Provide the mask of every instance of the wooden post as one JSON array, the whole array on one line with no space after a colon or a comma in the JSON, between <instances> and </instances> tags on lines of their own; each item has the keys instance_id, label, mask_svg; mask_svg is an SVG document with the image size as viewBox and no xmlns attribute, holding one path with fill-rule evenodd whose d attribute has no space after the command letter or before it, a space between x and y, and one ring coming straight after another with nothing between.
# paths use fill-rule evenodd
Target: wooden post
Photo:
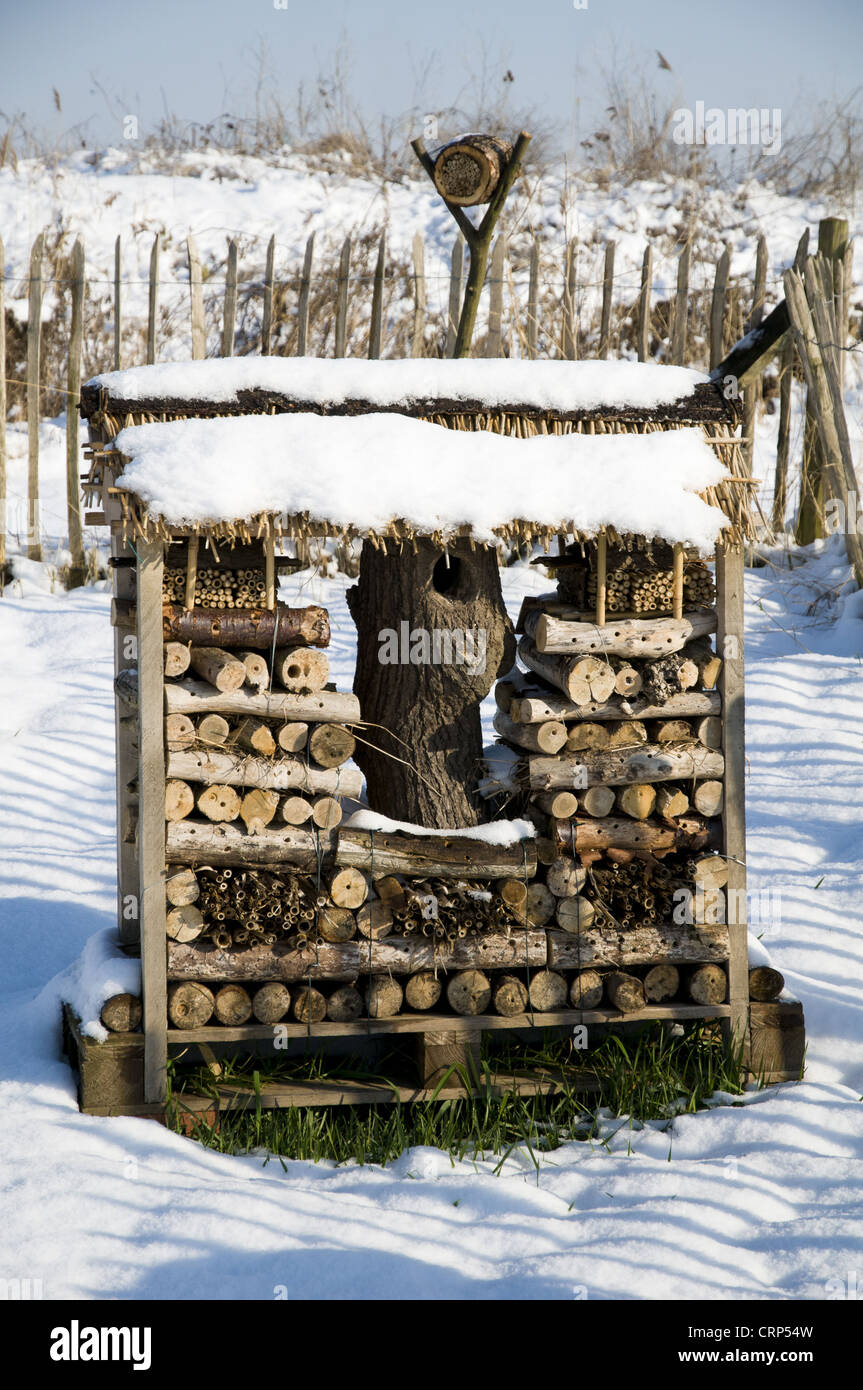
<instances>
[{"instance_id":1,"label":"wooden post","mask_svg":"<svg viewBox=\"0 0 863 1390\"><path fill-rule=\"evenodd\" d=\"M114 349L113 366L116 371L121 370L121 340L122 318L121 283L121 237L118 235L115 241L114 270Z\"/></svg>"},{"instance_id":2,"label":"wooden post","mask_svg":"<svg viewBox=\"0 0 863 1390\"><path fill-rule=\"evenodd\" d=\"M784 531L787 502L787 481L790 435L791 404L793 379L794 347L792 338L789 334L781 353L779 381L780 404L771 524L775 536Z\"/></svg>"},{"instance_id":3,"label":"wooden post","mask_svg":"<svg viewBox=\"0 0 863 1390\"><path fill-rule=\"evenodd\" d=\"M643 258L638 311L638 327L637 348L638 360L643 363L649 359L649 342L651 303L653 256L652 247L649 242L645 249Z\"/></svg>"},{"instance_id":4,"label":"wooden post","mask_svg":"<svg viewBox=\"0 0 863 1390\"><path fill-rule=\"evenodd\" d=\"M85 281L85 257L83 244L78 237L72 253L71 316L67 372L66 421L67 523L71 559L68 585L70 589L83 586L85 579L85 562L81 518L79 473L80 469L79 446L79 420L78 409L80 397ZM5 424L5 419L0 416L0 428Z\"/></svg>"},{"instance_id":5,"label":"wooden post","mask_svg":"<svg viewBox=\"0 0 863 1390\"><path fill-rule=\"evenodd\" d=\"M749 1000L746 897L745 784L744 621L744 566L742 549L718 549L716 555L717 621L716 649L723 662L718 682L722 702L723 718L722 748L725 762L723 825L723 852L728 861L727 897L730 954L729 963L729 1002L731 1009L729 1030L733 1047L745 1046L748 1039L748 1014Z\"/></svg>"},{"instance_id":6,"label":"wooden post","mask_svg":"<svg viewBox=\"0 0 863 1390\"><path fill-rule=\"evenodd\" d=\"M448 308L448 314L445 355L449 358L454 356L458 323L461 311L463 288L464 238L459 234L455 240L451 256L451 269Z\"/></svg>"},{"instance_id":7,"label":"wooden post","mask_svg":"<svg viewBox=\"0 0 863 1390\"><path fill-rule=\"evenodd\" d=\"M713 371L723 359L723 334L727 291L731 260L731 245L726 243L716 269L711 305L710 324L710 370Z\"/></svg>"},{"instance_id":8,"label":"wooden post","mask_svg":"<svg viewBox=\"0 0 863 1390\"><path fill-rule=\"evenodd\" d=\"M237 303L238 255L236 238L232 238L229 243L226 267L226 274L221 351L222 358L233 356Z\"/></svg>"},{"instance_id":9,"label":"wooden post","mask_svg":"<svg viewBox=\"0 0 863 1390\"><path fill-rule=\"evenodd\" d=\"M491 258L489 285L489 310L486 357L497 357L501 356L504 269L506 250L505 237L500 233L495 242Z\"/></svg>"},{"instance_id":10,"label":"wooden post","mask_svg":"<svg viewBox=\"0 0 863 1390\"><path fill-rule=\"evenodd\" d=\"M758 404L761 397L761 377L744 387L744 403L742 427L743 440L742 455L748 474L753 475L754 437L757 422ZM763 320L765 299L768 256L765 236L759 235L756 253L756 266L752 308L745 327L747 333L758 327Z\"/></svg>"},{"instance_id":11,"label":"wooden post","mask_svg":"<svg viewBox=\"0 0 863 1390\"><path fill-rule=\"evenodd\" d=\"M152 365L156 361L158 293L159 281L159 263L161 248L161 233L156 233L151 250L149 270L149 293L147 343L147 363Z\"/></svg>"},{"instance_id":12,"label":"wooden post","mask_svg":"<svg viewBox=\"0 0 863 1390\"><path fill-rule=\"evenodd\" d=\"M823 511L823 483L824 457L821 436L817 421L817 406L812 392L807 390L803 462L796 540L799 545L805 545L825 535ZM831 217L819 222L818 239L818 251L831 263L831 272L834 263L844 258L848 242L848 223L846 219Z\"/></svg>"},{"instance_id":13,"label":"wooden post","mask_svg":"<svg viewBox=\"0 0 863 1390\"><path fill-rule=\"evenodd\" d=\"M265 574L266 606L268 610L274 611L276 607L275 545L275 536L272 523L269 523L265 539Z\"/></svg>"},{"instance_id":14,"label":"wooden post","mask_svg":"<svg viewBox=\"0 0 863 1390\"><path fill-rule=\"evenodd\" d=\"M7 493L6 433L7 411L5 325L5 250L3 240L0 236L0 594L5 583L4 568L6 561L6 538L8 502Z\"/></svg>"},{"instance_id":15,"label":"wooden post","mask_svg":"<svg viewBox=\"0 0 863 1390\"><path fill-rule=\"evenodd\" d=\"M611 322L613 295L614 267L616 244L612 239L606 246L604 266L600 334L598 358L604 361L608 356L611 344Z\"/></svg>"},{"instance_id":16,"label":"wooden post","mask_svg":"<svg viewBox=\"0 0 863 1390\"><path fill-rule=\"evenodd\" d=\"M539 241L534 237L531 243L529 258L529 280L527 310L527 342L528 358L536 359L538 343L539 262Z\"/></svg>"},{"instance_id":17,"label":"wooden post","mask_svg":"<svg viewBox=\"0 0 863 1390\"><path fill-rule=\"evenodd\" d=\"M675 543L673 547L673 618L680 620L683 615L684 550L682 543Z\"/></svg>"},{"instance_id":18,"label":"wooden post","mask_svg":"<svg viewBox=\"0 0 863 1390\"><path fill-rule=\"evenodd\" d=\"M42 279L42 263L44 234L39 233L30 251L27 346L27 386L26 390L28 437L28 486L27 557L38 562L42 560L39 512L39 434L40 412L41 337Z\"/></svg>"},{"instance_id":19,"label":"wooden post","mask_svg":"<svg viewBox=\"0 0 863 1390\"><path fill-rule=\"evenodd\" d=\"M163 549L161 540L141 540L137 544L138 746L138 780L139 788L138 833L139 901L145 1047L145 1101L162 1102L166 1095L167 1030L165 858L164 798L165 787L162 603Z\"/></svg>"},{"instance_id":20,"label":"wooden post","mask_svg":"<svg viewBox=\"0 0 863 1390\"><path fill-rule=\"evenodd\" d=\"M424 337L426 317L426 288L424 264L424 245L421 233L417 232L413 239L412 252L414 279L414 311L411 341L411 358L424 357Z\"/></svg>"},{"instance_id":21,"label":"wooden post","mask_svg":"<svg viewBox=\"0 0 863 1390\"><path fill-rule=\"evenodd\" d=\"M261 340L261 354L266 356L271 354L274 280L275 235L271 235L267 249L264 283Z\"/></svg>"},{"instance_id":22,"label":"wooden post","mask_svg":"<svg viewBox=\"0 0 863 1390\"><path fill-rule=\"evenodd\" d=\"M189 610L193 609L195 604L199 542L198 534L190 534L187 547L187 561L184 600L184 607Z\"/></svg>"},{"instance_id":23,"label":"wooden post","mask_svg":"<svg viewBox=\"0 0 863 1390\"><path fill-rule=\"evenodd\" d=\"M599 533L597 540L597 560L595 620L597 626L605 626L606 616L607 538L604 528Z\"/></svg>"},{"instance_id":24,"label":"wooden post","mask_svg":"<svg viewBox=\"0 0 863 1390\"><path fill-rule=\"evenodd\" d=\"M686 358L689 300L689 289L691 244L687 239L678 261L676 294L674 308L671 353L671 361L673 365L684 365Z\"/></svg>"},{"instance_id":25,"label":"wooden post","mask_svg":"<svg viewBox=\"0 0 863 1390\"><path fill-rule=\"evenodd\" d=\"M314 248L315 233L311 232L306 244L298 298L297 341L296 355L305 356L307 352L308 340L310 288Z\"/></svg>"},{"instance_id":26,"label":"wooden post","mask_svg":"<svg viewBox=\"0 0 863 1390\"><path fill-rule=\"evenodd\" d=\"M334 352L334 357L345 357L347 341L347 323L348 289L351 255L351 237L347 236L343 242L338 271Z\"/></svg>"},{"instance_id":27,"label":"wooden post","mask_svg":"<svg viewBox=\"0 0 863 1390\"><path fill-rule=\"evenodd\" d=\"M383 297L386 250L386 231L381 234L379 245L373 285L373 292L369 333L368 355L369 359L379 359L381 354L383 313Z\"/></svg>"},{"instance_id":28,"label":"wooden post","mask_svg":"<svg viewBox=\"0 0 863 1390\"><path fill-rule=\"evenodd\" d=\"M577 357L577 327L575 310L576 300L577 242L574 237L566 245L564 276L563 309L563 354L566 359L574 361Z\"/></svg>"},{"instance_id":29,"label":"wooden post","mask_svg":"<svg viewBox=\"0 0 863 1390\"><path fill-rule=\"evenodd\" d=\"M201 261L196 243L191 233L187 239L187 259L189 276L192 360L202 360L206 354L206 344Z\"/></svg>"}]
</instances>

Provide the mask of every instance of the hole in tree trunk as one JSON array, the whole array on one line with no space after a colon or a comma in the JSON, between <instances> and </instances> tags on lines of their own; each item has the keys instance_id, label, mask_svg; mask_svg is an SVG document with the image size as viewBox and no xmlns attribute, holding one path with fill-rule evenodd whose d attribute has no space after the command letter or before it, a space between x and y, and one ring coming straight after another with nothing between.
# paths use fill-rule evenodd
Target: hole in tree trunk
<instances>
[{"instance_id":1,"label":"hole in tree trunk","mask_svg":"<svg viewBox=\"0 0 863 1390\"><path fill-rule=\"evenodd\" d=\"M458 590L462 575L462 563L460 559L450 555L447 562L447 555L441 555L434 566L432 574L432 584L435 591L448 597L453 597Z\"/></svg>"}]
</instances>

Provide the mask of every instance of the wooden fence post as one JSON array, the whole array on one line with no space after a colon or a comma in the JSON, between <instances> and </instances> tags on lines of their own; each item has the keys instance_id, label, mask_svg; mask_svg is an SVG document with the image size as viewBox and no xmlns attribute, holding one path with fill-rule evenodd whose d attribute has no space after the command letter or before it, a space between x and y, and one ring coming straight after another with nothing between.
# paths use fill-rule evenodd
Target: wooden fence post
<instances>
[{"instance_id":1,"label":"wooden fence post","mask_svg":"<svg viewBox=\"0 0 863 1390\"><path fill-rule=\"evenodd\" d=\"M39 233L30 252L29 278L27 348L27 385L26 390L28 437L28 488L27 557L38 562L42 560L39 512L39 436L40 412L41 333L43 233Z\"/></svg>"},{"instance_id":2,"label":"wooden fence post","mask_svg":"<svg viewBox=\"0 0 863 1390\"><path fill-rule=\"evenodd\" d=\"M645 249L642 266L638 311L637 350L638 360L643 363L649 359L649 343L653 265L653 256L652 247L649 242Z\"/></svg>"},{"instance_id":3,"label":"wooden fence post","mask_svg":"<svg viewBox=\"0 0 863 1390\"><path fill-rule=\"evenodd\" d=\"M380 238L374 278L369 334L368 355L369 359L379 359L381 354L383 319L383 298L386 251L386 232L383 231Z\"/></svg>"},{"instance_id":4,"label":"wooden fence post","mask_svg":"<svg viewBox=\"0 0 863 1390\"><path fill-rule=\"evenodd\" d=\"M147 363L152 364L156 362L157 331L157 318L159 275L159 263L161 248L161 232L155 234L151 252L149 270L149 294L148 317L147 346Z\"/></svg>"},{"instance_id":5,"label":"wooden fence post","mask_svg":"<svg viewBox=\"0 0 863 1390\"><path fill-rule=\"evenodd\" d=\"M233 356L237 305L238 255L236 238L232 238L229 243L226 268L221 355L224 359Z\"/></svg>"},{"instance_id":6,"label":"wooden fence post","mask_svg":"<svg viewBox=\"0 0 863 1390\"><path fill-rule=\"evenodd\" d=\"M611 323L613 292L614 270L616 243L612 240L607 243L605 252L600 332L598 358L604 361L608 356L611 343Z\"/></svg>"},{"instance_id":7,"label":"wooden fence post","mask_svg":"<svg viewBox=\"0 0 863 1390\"><path fill-rule=\"evenodd\" d=\"M164 699L162 617L163 546L160 538L137 542L138 751L139 811L138 831L139 911L143 1000L145 1101L161 1102L166 1094L167 1028L167 995L165 953L165 832L164 825L165 768L162 717Z\"/></svg>"},{"instance_id":8,"label":"wooden fence post","mask_svg":"<svg viewBox=\"0 0 863 1390\"><path fill-rule=\"evenodd\" d=\"M271 353L274 280L275 235L271 235L267 249L264 283L261 340L261 354L265 356Z\"/></svg>"},{"instance_id":9,"label":"wooden fence post","mask_svg":"<svg viewBox=\"0 0 863 1390\"><path fill-rule=\"evenodd\" d=\"M489 310L486 357L497 357L501 356L504 270L506 251L506 242L505 237L501 232L495 241L490 260L489 293Z\"/></svg>"},{"instance_id":10,"label":"wooden fence post","mask_svg":"<svg viewBox=\"0 0 863 1390\"><path fill-rule=\"evenodd\" d=\"M824 458L821 431L818 426L816 407L812 392L807 389L806 418L804 432L803 464L801 474L800 501L795 539L798 545L805 545L824 535L823 514L823 474ZM844 257L848 241L848 223L845 219L830 217L819 222L818 251L832 263Z\"/></svg>"},{"instance_id":11,"label":"wooden fence post","mask_svg":"<svg viewBox=\"0 0 863 1390\"><path fill-rule=\"evenodd\" d=\"M727 291L731 260L731 246L727 242L716 267L711 305L710 322L710 370L713 371L723 359L723 334Z\"/></svg>"},{"instance_id":12,"label":"wooden fence post","mask_svg":"<svg viewBox=\"0 0 863 1390\"><path fill-rule=\"evenodd\" d=\"M306 243L298 300L297 321L297 340L296 355L305 356L307 352L309 317L309 307L311 279L315 234L313 230Z\"/></svg>"},{"instance_id":13,"label":"wooden fence post","mask_svg":"<svg viewBox=\"0 0 863 1390\"><path fill-rule=\"evenodd\" d=\"M565 255L563 304L563 356L569 360L575 360L577 356L576 287L577 281L577 239L573 238L567 241Z\"/></svg>"},{"instance_id":14,"label":"wooden fence post","mask_svg":"<svg viewBox=\"0 0 863 1390\"><path fill-rule=\"evenodd\" d=\"M761 397L761 378L744 387L742 431L744 440L741 452L747 471L751 477L753 470L754 446L754 436L757 423L758 404ZM746 333L752 332L763 321L768 258L766 240L762 233L758 239L756 254L756 265L752 307L745 326Z\"/></svg>"},{"instance_id":15,"label":"wooden fence post","mask_svg":"<svg viewBox=\"0 0 863 1390\"><path fill-rule=\"evenodd\" d=\"M536 237L532 239L529 257L529 278L527 312L527 346L529 359L533 359L537 356L538 339L539 266L540 262L538 241Z\"/></svg>"},{"instance_id":16,"label":"wooden fence post","mask_svg":"<svg viewBox=\"0 0 863 1390\"><path fill-rule=\"evenodd\" d=\"M460 318L463 293L464 239L459 233L455 240L451 256L451 269L448 306L448 316L445 355L449 358L454 355L458 325Z\"/></svg>"},{"instance_id":17,"label":"wooden fence post","mask_svg":"<svg viewBox=\"0 0 863 1390\"><path fill-rule=\"evenodd\" d=\"M671 361L673 365L684 365L686 358L689 300L689 290L691 243L686 241L678 261L676 294L674 306L671 352Z\"/></svg>"},{"instance_id":18,"label":"wooden fence post","mask_svg":"<svg viewBox=\"0 0 863 1390\"><path fill-rule=\"evenodd\" d=\"M411 357L424 357L424 340L427 300L424 261L424 245L421 233L417 232L413 238L412 253L414 281L414 310L411 341Z\"/></svg>"},{"instance_id":19,"label":"wooden fence post","mask_svg":"<svg viewBox=\"0 0 863 1390\"><path fill-rule=\"evenodd\" d=\"M345 357L347 341L347 324L348 290L351 255L351 239L350 234L344 241L340 257L337 286L337 294L334 353L334 357Z\"/></svg>"},{"instance_id":20,"label":"wooden fence post","mask_svg":"<svg viewBox=\"0 0 863 1390\"><path fill-rule=\"evenodd\" d=\"M187 239L187 257L189 277L192 356L193 360L203 360L206 355L206 338L203 297L203 281L200 257L194 237L190 234Z\"/></svg>"},{"instance_id":21,"label":"wooden fence post","mask_svg":"<svg viewBox=\"0 0 863 1390\"><path fill-rule=\"evenodd\" d=\"M80 505L79 410L85 286L85 256L83 242L78 237L72 253L71 317L67 371L66 423L66 467L68 536L71 559L68 585L69 589L83 586L85 579L85 562Z\"/></svg>"},{"instance_id":22,"label":"wooden fence post","mask_svg":"<svg viewBox=\"0 0 863 1390\"><path fill-rule=\"evenodd\" d=\"M8 508L7 487L6 436L7 405L5 329L5 250L2 238L0 236L0 595L5 582L7 512Z\"/></svg>"},{"instance_id":23,"label":"wooden fence post","mask_svg":"<svg viewBox=\"0 0 863 1390\"><path fill-rule=\"evenodd\" d=\"M121 283L121 237L118 235L115 241L114 272L114 370L121 371L121 358L122 354L121 343L122 320Z\"/></svg>"},{"instance_id":24,"label":"wooden fence post","mask_svg":"<svg viewBox=\"0 0 863 1390\"><path fill-rule=\"evenodd\" d=\"M787 482L790 436L790 427L794 354L793 340L790 333L783 347L780 360L779 389L780 402L771 525L775 536L784 531L787 502Z\"/></svg>"}]
</instances>

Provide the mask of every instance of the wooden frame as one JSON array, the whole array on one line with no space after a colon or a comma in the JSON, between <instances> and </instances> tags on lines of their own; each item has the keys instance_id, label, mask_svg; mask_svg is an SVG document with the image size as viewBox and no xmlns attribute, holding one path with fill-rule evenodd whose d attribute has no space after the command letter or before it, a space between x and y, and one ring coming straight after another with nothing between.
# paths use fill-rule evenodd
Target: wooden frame
<instances>
[{"instance_id":1,"label":"wooden frame","mask_svg":"<svg viewBox=\"0 0 863 1390\"><path fill-rule=\"evenodd\" d=\"M745 854L745 709L744 682L744 557L742 548L716 550L717 627L716 647L723 662L718 683L722 702L722 748L725 760L723 811L723 852L728 861L726 895L730 948L729 969L730 1033L733 1047L744 1047L748 1041L749 1015L747 877Z\"/></svg>"}]
</instances>

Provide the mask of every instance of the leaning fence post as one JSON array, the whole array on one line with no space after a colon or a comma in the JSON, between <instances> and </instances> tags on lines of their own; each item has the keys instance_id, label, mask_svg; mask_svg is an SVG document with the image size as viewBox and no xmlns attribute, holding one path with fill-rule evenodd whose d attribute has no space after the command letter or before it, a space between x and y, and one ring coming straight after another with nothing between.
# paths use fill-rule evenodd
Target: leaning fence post
<instances>
[{"instance_id":1,"label":"leaning fence post","mask_svg":"<svg viewBox=\"0 0 863 1390\"><path fill-rule=\"evenodd\" d=\"M72 252L71 317L67 374L66 418L66 463L68 536L71 559L68 585L70 589L82 586L85 580L85 562L80 505L79 468L79 421L78 410L80 395L83 334L83 312L85 288L85 256L83 244L79 237Z\"/></svg>"},{"instance_id":2,"label":"leaning fence post","mask_svg":"<svg viewBox=\"0 0 863 1390\"><path fill-rule=\"evenodd\" d=\"M28 490L27 549L28 559L42 561L39 514L39 436L40 414L41 335L42 283L42 265L44 234L39 233L31 250L29 269L28 322L27 337L27 385L26 389L28 440Z\"/></svg>"}]
</instances>

